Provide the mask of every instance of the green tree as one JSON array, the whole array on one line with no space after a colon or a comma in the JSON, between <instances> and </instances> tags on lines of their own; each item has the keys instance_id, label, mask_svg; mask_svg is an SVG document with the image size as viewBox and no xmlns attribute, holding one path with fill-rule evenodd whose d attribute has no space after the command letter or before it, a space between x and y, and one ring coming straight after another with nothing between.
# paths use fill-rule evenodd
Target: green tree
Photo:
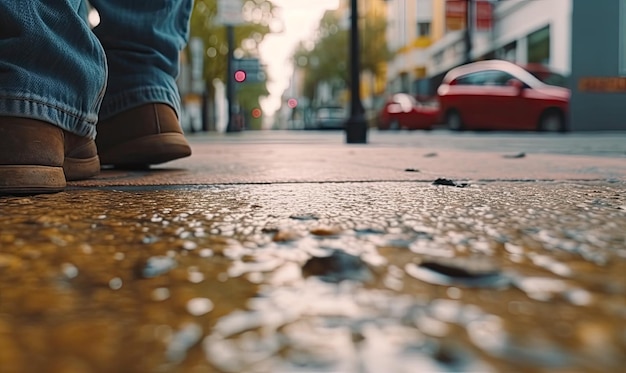
<instances>
[{"instance_id":1,"label":"green tree","mask_svg":"<svg viewBox=\"0 0 626 373\"><path fill-rule=\"evenodd\" d=\"M212 101L215 95L213 81L218 79L225 83L227 71L228 42L226 35L226 27L218 22L217 15L217 0L195 0L190 25L190 33L192 37L199 37L203 40L205 49L203 73L208 99ZM272 32L277 21L275 4L268 0L248 0L243 3L242 11L245 23L234 27L234 38L235 50L240 50L244 57L259 56L258 47L266 35ZM265 83L246 83L238 86L237 95L239 102L245 101L247 105L259 106L259 97L269 95Z\"/></svg>"},{"instance_id":2,"label":"green tree","mask_svg":"<svg viewBox=\"0 0 626 373\"><path fill-rule=\"evenodd\" d=\"M325 82L342 84L348 80L348 35L346 31L340 29L340 20L337 12L327 11L320 21L317 31L317 38L312 48L307 46L305 43L300 43L294 54L294 61L297 66L305 70L304 81L303 94L311 100L315 97L316 89L319 82Z\"/></svg>"},{"instance_id":3,"label":"green tree","mask_svg":"<svg viewBox=\"0 0 626 373\"><path fill-rule=\"evenodd\" d=\"M382 66L394 56L388 48L386 39L388 23L385 17L371 13L367 13L363 19L360 29L361 53L361 67L363 71L368 71L374 75L377 76L383 73Z\"/></svg>"},{"instance_id":4,"label":"green tree","mask_svg":"<svg viewBox=\"0 0 626 373\"><path fill-rule=\"evenodd\" d=\"M323 16L318 27L316 40L310 49L305 43L301 43L296 49L293 56L294 64L305 71L303 94L310 99L314 99L318 83L323 81L344 87L350 83L349 64L349 29L347 24L342 24L339 13L335 11L328 11ZM384 62L388 61L392 56L387 47L385 38L387 22L383 17L367 12L360 21L360 49L361 71L368 71L376 76L382 73L381 68Z\"/></svg>"}]
</instances>

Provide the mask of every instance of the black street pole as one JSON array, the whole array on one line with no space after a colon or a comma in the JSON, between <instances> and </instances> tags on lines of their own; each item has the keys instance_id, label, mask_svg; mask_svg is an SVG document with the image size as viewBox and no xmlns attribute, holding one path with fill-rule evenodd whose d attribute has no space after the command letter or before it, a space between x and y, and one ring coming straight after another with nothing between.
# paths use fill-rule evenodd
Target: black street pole
<instances>
[{"instance_id":1,"label":"black street pole","mask_svg":"<svg viewBox=\"0 0 626 373\"><path fill-rule=\"evenodd\" d=\"M227 106L227 116L228 114L226 132L234 132L235 130L233 121L234 95L233 67L234 49L234 29L233 25L229 24L226 27L228 49L227 60L227 78L226 84Z\"/></svg>"},{"instance_id":2,"label":"black street pole","mask_svg":"<svg viewBox=\"0 0 626 373\"><path fill-rule=\"evenodd\" d=\"M465 52L465 64L472 62L472 55L471 57L473 47L472 42L473 37L472 32L472 27L473 11L472 7L473 3L472 0L466 0L466 27L464 36Z\"/></svg>"},{"instance_id":3,"label":"black street pole","mask_svg":"<svg viewBox=\"0 0 626 373\"><path fill-rule=\"evenodd\" d=\"M350 116L345 124L346 138L347 143L367 143L367 123L365 119L364 110L360 96L360 49L359 40L358 17L358 0L351 0L351 18L350 41L350 48L349 52L350 56L351 86L351 101Z\"/></svg>"}]
</instances>

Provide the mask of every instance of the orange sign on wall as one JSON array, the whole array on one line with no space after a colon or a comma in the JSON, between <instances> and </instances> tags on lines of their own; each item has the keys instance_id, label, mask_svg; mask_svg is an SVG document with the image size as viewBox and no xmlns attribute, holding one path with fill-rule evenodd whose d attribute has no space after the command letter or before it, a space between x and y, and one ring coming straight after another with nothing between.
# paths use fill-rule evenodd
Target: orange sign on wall
<instances>
[{"instance_id":1,"label":"orange sign on wall","mask_svg":"<svg viewBox=\"0 0 626 373\"><path fill-rule=\"evenodd\" d=\"M582 92L613 93L626 93L626 77L584 77L579 79L578 84L578 90Z\"/></svg>"}]
</instances>

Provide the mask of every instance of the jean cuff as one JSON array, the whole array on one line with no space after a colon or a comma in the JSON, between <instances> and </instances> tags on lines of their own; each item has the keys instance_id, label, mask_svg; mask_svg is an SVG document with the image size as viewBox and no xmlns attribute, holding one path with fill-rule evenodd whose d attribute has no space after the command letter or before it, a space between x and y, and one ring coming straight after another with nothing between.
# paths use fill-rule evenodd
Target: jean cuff
<instances>
[{"instance_id":1,"label":"jean cuff","mask_svg":"<svg viewBox=\"0 0 626 373\"><path fill-rule=\"evenodd\" d=\"M162 103L170 105L175 111L177 116L180 118L181 106L179 93L168 88L156 87L143 87L125 91L117 94L110 95L107 93L101 106L99 120L105 120L120 113L141 105L153 103Z\"/></svg>"},{"instance_id":2,"label":"jean cuff","mask_svg":"<svg viewBox=\"0 0 626 373\"><path fill-rule=\"evenodd\" d=\"M0 116L9 116L34 119L50 123L79 136L94 139L96 135L96 123L98 119L96 113L83 113L67 107L64 105L37 95L12 92L0 92Z\"/></svg>"}]
</instances>

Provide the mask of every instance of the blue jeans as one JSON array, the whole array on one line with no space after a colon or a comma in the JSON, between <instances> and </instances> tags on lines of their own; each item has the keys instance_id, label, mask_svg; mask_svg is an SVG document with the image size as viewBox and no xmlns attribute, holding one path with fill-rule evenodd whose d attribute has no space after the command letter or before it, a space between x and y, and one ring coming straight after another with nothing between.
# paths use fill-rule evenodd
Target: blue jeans
<instances>
[{"instance_id":1,"label":"blue jeans","mask_svg":"<svg viewBox=\"0 0 626 373\"><path fill-rule=\"evenodd\" d=\"M80 136L96 138L96 122L142 104L160 102L171 106L180 114L180 99L175 80L179 71L179 53L187 41L189 30L189 21L193 0L89 0L93 7L98 10L101 21L92 31L83 16L85 5L82 0L0 0L0 115L33 118L51 123Z\"/></svg>"}]
</instances>

